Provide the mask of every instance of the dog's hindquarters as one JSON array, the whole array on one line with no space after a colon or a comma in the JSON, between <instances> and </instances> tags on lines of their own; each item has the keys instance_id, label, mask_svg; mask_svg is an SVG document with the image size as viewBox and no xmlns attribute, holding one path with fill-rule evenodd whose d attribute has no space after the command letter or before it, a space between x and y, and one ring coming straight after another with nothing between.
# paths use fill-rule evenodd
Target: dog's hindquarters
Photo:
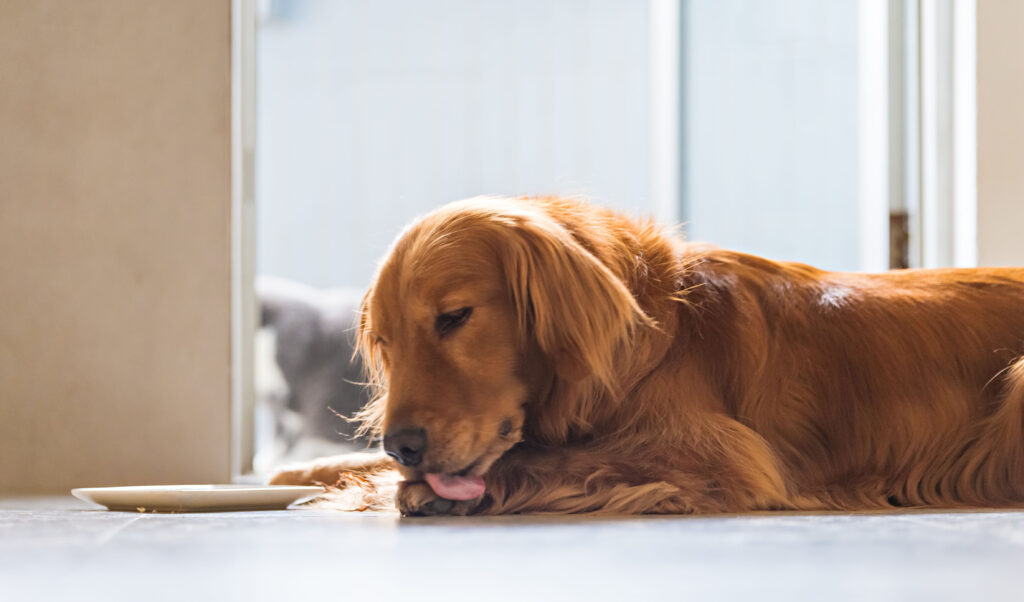
<instances>
[{"instance_id":1,"label":"dog's hindquarters","mask_svg":"<svg viewBox=\"0 0 1024 602\"><path fill-rule=\"evenodd\" d=\"M948 487L957 497L967 503L978 506L1007 505L1021 505L1024 501L1024 356L1014 362L1002 373L993 379L993 386L998 386L1001 393L994 411L980 422L974 435L963 448Z\"/></svg>"}]
</instances>

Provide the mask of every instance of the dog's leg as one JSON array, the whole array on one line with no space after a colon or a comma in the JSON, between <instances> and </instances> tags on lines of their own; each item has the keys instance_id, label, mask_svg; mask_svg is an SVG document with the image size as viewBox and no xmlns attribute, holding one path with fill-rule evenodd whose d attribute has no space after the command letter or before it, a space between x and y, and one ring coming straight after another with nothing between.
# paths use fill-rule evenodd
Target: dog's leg
<instances>
[{"instance_id":1,"label":"dog's leg","mask_svg":"<svg viewBox=\"0 0 1024 602\"><path fill-rule=\"evenodd\" d=\"M620 514L721 512L727 509L709 490L709 485L680 472L675 472L648 455L654 450L647 450L643 459L625 457L620 451L593 446L576 448L564 447L548 449L515 448L500 458L485 475L486 493L481 498L465 501L454 501L441 498L424 482L406 481L399 484L396 501L399 511L405 516L535 513L569 514L574 513Z\"/></svg>"},{"instance_id":2,"label":"dog's leg","mask_svg":"<svg viewBox=\"0 0 1024 602\"><path fill-rule=\"evenodd\" d=\"M269 480L270 485L312 485L316 484L333 485L337 482L341 473L348 472L361 476L373 474L394 468L393 462L382 452L358 452L320 458L304 463L283 467L276 472Z\"/></svg>"},{"instance_id":3,"label":"dog's leg","mask_svg":"<svg viewBox=\"0 0 1024 602\"><path fill-rule=\"evenodd\" d=\"M939 502L950 505L963 504L977 506L1021 506L1024 502L1024 358L1019 358L1000 376L1003 386L1003 393L999 405L993 413L980 423L977 434L960 455L958 464L948 474L943 490L948 495Z\"/></svg>"},{"instance_id":4,"label":"dog's leg","mask_svg":"<svg viewBox=\"0 0 1024 602\"><path fill-rule=\"evenodd\" d=\"M696 466L672 460L677 450L644 450L644 458L627 459L614 450L605 453L592 449L551 452L524 452L511 455L488 476L488 494L476 511L485 514L528 513L674 514L735 512L789 507L784 494L768 486L747 480L734 471L720 467Z\"/></svg>"},{"instance_id":5,"label":"dog's leg","mask_svg":"<svg viewBox=\"0 0 1024 602\"><path fill-rule=\"evenodd\" d=\"M705 425L711 435L702 437L697 434L685 444L647 443L629 446L627 441L569 447L542 448L525 446L515 448L497 460L485 475L486 493L478 500L455 502L441 499L423 482L405 482L400 485L397 500L399 510L408 515L544 513L568 514L575 513L632 514L655 513L717 513L802 507L790 494L767 443L747 428L726 417L711 417Z\"/></svg>"}]
</instances>

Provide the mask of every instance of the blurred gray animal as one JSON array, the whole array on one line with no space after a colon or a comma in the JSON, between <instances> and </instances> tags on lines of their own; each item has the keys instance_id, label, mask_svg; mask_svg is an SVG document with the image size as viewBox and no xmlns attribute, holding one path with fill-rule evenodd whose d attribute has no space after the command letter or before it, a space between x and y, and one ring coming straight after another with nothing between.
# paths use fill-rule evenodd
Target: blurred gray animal
<instances>
[{"instance_id":1,"label":"blurred gray animal","mask_svg":"<svg viewBox=\"0 0 1024 602\"><path fill-rule=\"evenodd\" d=\"M295 282L273 277L261 276L256 280L256 294L260 307L260 325L274 330L276 340L275 359L288 389L282 407L300 416L299 425L289 425L285 417L278 417L278 433L291 448L298 438L316 437L337 443L354 442L362 446L368 442L353 438L355 427L336 414L350 417L369 401L368 392L361 384L362 366L358 359L353 359L354 342L361 292L349 289L318 290Z\"/></svg>"}]
</instances>

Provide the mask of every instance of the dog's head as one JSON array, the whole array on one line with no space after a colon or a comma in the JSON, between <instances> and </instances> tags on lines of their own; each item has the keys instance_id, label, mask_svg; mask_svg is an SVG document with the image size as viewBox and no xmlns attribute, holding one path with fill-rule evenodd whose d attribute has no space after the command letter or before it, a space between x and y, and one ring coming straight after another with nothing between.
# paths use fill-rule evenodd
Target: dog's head
<instances>
[{"instance_id":1,"label":"dog's head","mask_svg":"<svg viewBox=\"0 0 1024 602\"><path fill-rule=\"evenodd\" d=\"M379 271L363 303L358 345L379 397L362 415L366 425L383 435L385 451L398 461L407 480L426 479L440 496L463 500L483 493L482 476L492 463L520 440L527 415L539 404L556 402L541 398L555 380L578 381L589 378L610 387L614 385L613 351L644 315L623 282L570 232L551 207L520 200L476 199L450 204L414 224L400 236Z\"/></svg>"}]
</instances>

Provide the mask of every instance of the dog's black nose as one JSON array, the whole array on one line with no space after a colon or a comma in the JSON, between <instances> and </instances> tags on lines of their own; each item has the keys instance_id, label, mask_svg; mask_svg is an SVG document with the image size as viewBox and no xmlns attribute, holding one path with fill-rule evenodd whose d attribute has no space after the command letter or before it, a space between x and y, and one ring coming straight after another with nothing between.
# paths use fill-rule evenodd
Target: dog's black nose
<instances>
[{"instance_id":1,"label":"dog's black nose","mask_svg":"<svg viewBox=\"0 0 1024 602\"><path fill-rule=\"evenodd\" d=\"M384 437L384 451L402 465L413 466L420 464L426 451L427 444L426 433L423 428L415 427L407 427L394 432L387 432Z\"/></svg>"}]
</instances>

